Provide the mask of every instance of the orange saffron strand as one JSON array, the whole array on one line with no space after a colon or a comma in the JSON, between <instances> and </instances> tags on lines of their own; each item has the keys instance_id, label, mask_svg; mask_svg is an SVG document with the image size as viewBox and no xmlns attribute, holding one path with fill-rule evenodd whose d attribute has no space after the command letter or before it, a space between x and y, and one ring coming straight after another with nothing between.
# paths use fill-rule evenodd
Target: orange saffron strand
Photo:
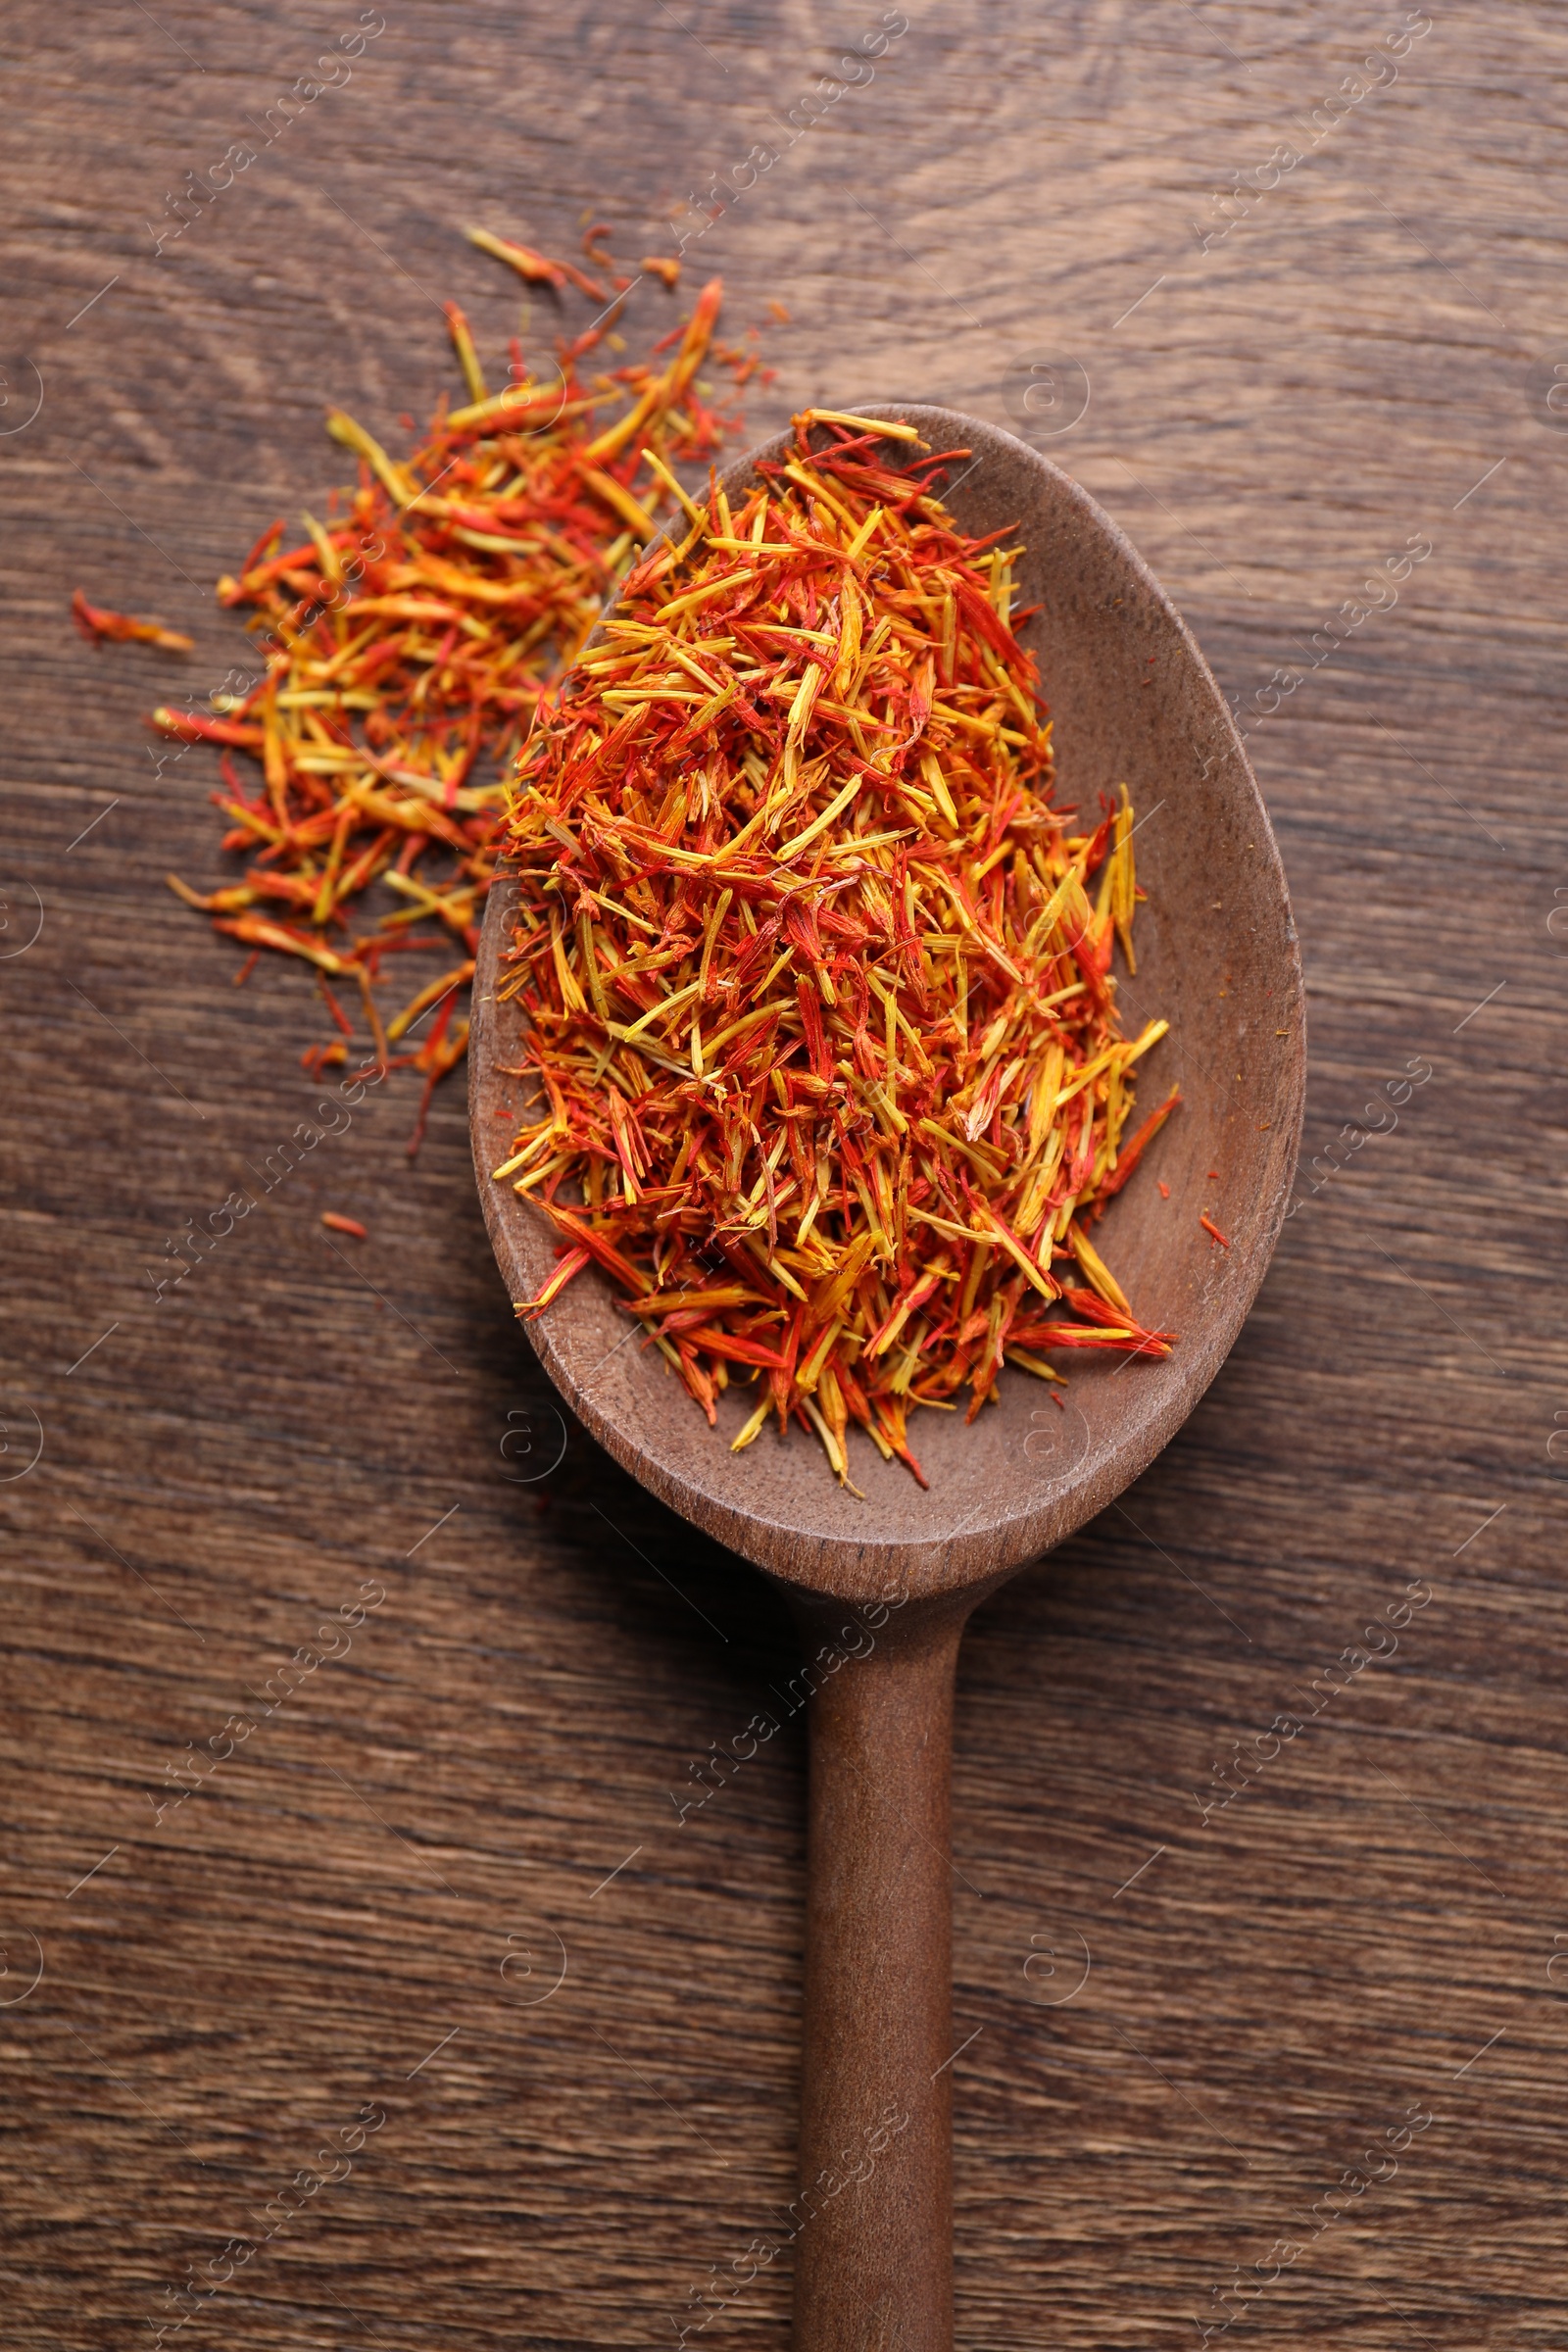
<instances>
[{"instance_id":1,"label":"orange saffron strand","mask_svg":"<svg viewBox=\"0 0 1568 2352\"><path fill-rule=\"evenodd\" d=\"M89 604L82 591L78 589L72 594L72 612L82 632L92 642L143 642L169 651L187 652L193 650L194 640L186 634L169 629L158 623Z\"/></svg>"}]
</instances>

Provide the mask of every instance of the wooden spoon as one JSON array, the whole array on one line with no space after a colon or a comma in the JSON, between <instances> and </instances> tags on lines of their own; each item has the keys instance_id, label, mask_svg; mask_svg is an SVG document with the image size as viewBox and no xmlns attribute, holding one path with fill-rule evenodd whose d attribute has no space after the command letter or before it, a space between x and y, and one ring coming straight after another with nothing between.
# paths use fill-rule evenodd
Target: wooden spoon
<instances>
[{"instance_id":1,"label":"wooden spoon","mask_svg":"<svg viewBox=\"0 0 1568 2352\"><path fill-rule=\"evenodd\" d=\"M1304 1075L1303 986L1283 873L1264 808L1226 707L1193 638L1134 548L1095 502L1048 460L993 425L933 406L871 409L912 422L933 449L967 449L943 495L963 529L978 536L1004 527L1022 543L1016 603L1043 609L1022 627L1054 717L1059 802L1087 806L1127 780L1138 815L1138 975L1118 983L1129 1027L1158 1013L1172 1023L1144 1079L1146 1102L1179 1078L1183 1104L1096 1235L1147 1324L1181 1335L1166 1361L1073 1358L1065 1413L1030 1375L1005 1370L999 1403L967 1428L958 1414L920 1414L917 1443L931 1489L858 1447L854 1474L865 1499L838 1488L816 1444L766 1435L739 1456L728 1449L746 1391L723 1396L716 1433L656 1354L632 1346L606 1278L590 1270L527 1330L545 1368L584 1427L663 1502L769 1573L791 1597L808 1644L810 1776L804 2081L795 2227L798 2352L947 2352L953 2341L950 1770L955 1660L969 1612L1010 1574L1077 1530L1146 1469L1213 1380L1258 1290L1282 1221L1298 1142ZM494 997L516 896L504 882L490 896L474 992L470 1106L478 1185L494 1248L514 1301L534 1296L555 1264L554 1233L491 1172L509 1153L526 1104L516 1066L522 1015ZM789 436L778 436L723 476L732 504ZM881 455L898 466L908 446L888 442Z\"/></svg>"}]
</instances>

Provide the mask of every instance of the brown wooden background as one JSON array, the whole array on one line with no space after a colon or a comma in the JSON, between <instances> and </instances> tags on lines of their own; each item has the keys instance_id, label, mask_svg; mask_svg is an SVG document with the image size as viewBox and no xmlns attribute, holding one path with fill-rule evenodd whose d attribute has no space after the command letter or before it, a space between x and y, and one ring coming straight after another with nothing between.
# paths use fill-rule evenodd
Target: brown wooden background
<instances>
[{"instance_id":1,"label":"brown wooden background","mask_svg":"<svg viewBox=\"0 0 1568 2352\"><path fill-rule=\"evenodd\" d=\"M319 430L338 400L396 440L451 378L437 303L451 294L494 350L515 325L504 274L461 241L469 219L570 251L587 207L646 251L883 24L876 2L389 0L350 82L322 97L160 259L153 238L187 170L209 171L358 14L302 6L16 0L4 166L4 2342L124 2347L364 2108L385 2116L350 2173L179 2332L189 2346L671 2345L715 2264L734 2281L791 2191L802 1899L798 1723L680 1825L670 1796L790 1666L782 1609L570 1433L519 1340L485 1249L456 1084L411 1172L412 1091L368 1107L156 1305L147 1267L317 1101L297 1063L320 1020L302 977L264 966L240 994L235 957L163 887L220 871L203 754L155 769L140 716L177 666L135 648L93 652L68 629L73 585L196 633L179 680L218 685L241 654L210 586L273 514L317 504L344 468ZM1303 1188L1237 1353L1180 1441L1115 1508L975 1622L965 1649L956 1776L959 2327L965 2347L1181 2346L1245 2271L1257 2294L1233 2332L1263 2346L1561 2345L1568 2082L1567 1366L1562 1322L1566 32L1555 11L1236 0L909 5L871 81L843 95L710 229L688 268L764 326L778 381L750 412L759 436L807 399L924 394L1016 421L1016 370L1054 362L1088 413L1045 443L1131 530L1249 716L1292 882L1312 1001L1307 1152L1322 1154L1415 1059L1433 1075ZM1205 1825L1195 1792L1418 1579L1432 1596L1399 1640ZM210 1782L159 1824L166 1770L378 1579L386 1601ZM777 2346L787 2327L787 2257L687 2341ZM1389 557L1432 554L1309 674L1315 631ZM1432 2119L1315 2239L1303 2217L1366 2152ZM645 288L628 330L662 332L680 306ZM340 1252L318 1224L327 1205L373 1238Z\"/></svg>"}]
</instances>

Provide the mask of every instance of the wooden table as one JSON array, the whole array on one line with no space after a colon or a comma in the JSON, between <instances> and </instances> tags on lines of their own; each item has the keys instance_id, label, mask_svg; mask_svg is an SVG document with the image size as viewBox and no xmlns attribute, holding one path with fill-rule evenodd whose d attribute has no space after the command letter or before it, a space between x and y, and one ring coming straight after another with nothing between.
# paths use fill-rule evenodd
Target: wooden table
<instances>
[{"instance_id":1,"label":"wooden table","mask_svg":"<svg viewBox=\"0 0 1568 2352\"><path fill-rule=\"evenodd\" d=\"M775 2346L788 2327L787 2257L764 2258L792 2183L801 1949L803 1744L798 1715L683 1820L700 1759L743 1740L793 1664L783 1611L751 1572L693 1539L558 1417L492 1270L453 1083L411 1167L412 1092L372 1096L175 1290L154 1291L178 1233L264 1168L319 1097L298 1065L319 1014L298 972L236 960L162 885L220 877L208 755L156 759L142 722L172 665L70 632L70 589L191 629L197 689L220 685L244 641L211 590L271 514L316 505L344 470L319 418L338 400L390 441L452 381L437 299L459 297L489 348L516 326L515 288L460 238L469 220L568 253L591 213L638 256L733 175L681 291L716 270L779 372L748 411L759 437L810 398L936 396L1030 432L1110 507L1170 586L1242 715L1290 871L1311 994L1311 1087L1299 1204L1236 1355L1179 1441L1120 1505L980 1613L961 1669L956 1806L959 2328L964 2346L1177 2346L1227 2321L1262 2345L1560 2345L1568 1775L1560 1734L1568 1375L1559 1312L1568 865L1560 802L1568 338L1561 317L1563 28L1543 12L1158 4L887 10L386 5L384 17L174 1L92 11L11 9L4 460L6 1236L4 2044L7 2344L144 2345L193 2272L220 2288L177 2331L193 2347ZM179 1806L175 1767L268 1692L279 1703ZM256 158L177 239L169 198L247 141ZM275 111L331 45L352 69L318 99ZM651 340L681 304L645 287L627 332ZM363 1217L370 1243L333 1247L322 1208ZM337 1656L301 1671L328 1612Z\"/></svg>"}]
</instances>

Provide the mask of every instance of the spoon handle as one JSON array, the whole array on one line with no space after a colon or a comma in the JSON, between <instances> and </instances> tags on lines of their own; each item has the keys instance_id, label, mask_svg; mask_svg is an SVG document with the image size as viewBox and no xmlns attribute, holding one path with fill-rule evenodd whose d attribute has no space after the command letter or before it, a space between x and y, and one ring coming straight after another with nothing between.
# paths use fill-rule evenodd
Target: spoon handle
<instances>
[{"instance_id":1,"label":"spoon handle","mask_svg":"<svg viewBox=\"0 0 1568 2352\"><path fill-rule=\"evenodd\" d=\"M812 1676L804 2067L795 2301L795 2352L951 2352L953 2332L951 1883L950 1838L953 1695L956 1653L970 1603L910 1603L872 1637L873 1647L828 1672L825 1661L844 1652L823 1642ZM839 1621L808 1603L800 1611L817 1640Z\"/></svg>"}]
</instances>

